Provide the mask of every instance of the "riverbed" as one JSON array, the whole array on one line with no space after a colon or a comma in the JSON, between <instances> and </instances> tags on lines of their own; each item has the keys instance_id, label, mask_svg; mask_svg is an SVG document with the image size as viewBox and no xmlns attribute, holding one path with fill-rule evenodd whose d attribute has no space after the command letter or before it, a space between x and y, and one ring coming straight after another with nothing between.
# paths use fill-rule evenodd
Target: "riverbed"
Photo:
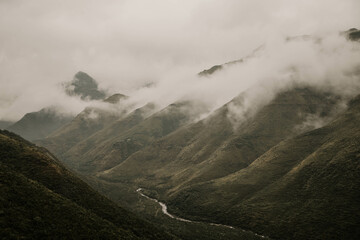
<instances>
[{"instance_id":1,"label":"riverbed","mask_svg":"<svg viewBox=\"0 0 360 240\"><path fill-rule=\"evenodd\" d=\"M148 199L157 203L161 206L162 212L165 215L173 219L184 222L193 223L206 223L204 222L194 221L175 216L176 215L171 214L168 212L166 204L154 198L152 198L146 195L141 191L144 189L140 188L139 188L135 191L143 197ZM215 226L228 228L233 229L235 229L236 228L232 226L215 223L207 223L207 224ZM255 233L251 231L245 230L241 230L244 232L250 232L256 236L263 238L269 239L271 238L266 237L266 236Z\"/></svg>"}]
</instances>

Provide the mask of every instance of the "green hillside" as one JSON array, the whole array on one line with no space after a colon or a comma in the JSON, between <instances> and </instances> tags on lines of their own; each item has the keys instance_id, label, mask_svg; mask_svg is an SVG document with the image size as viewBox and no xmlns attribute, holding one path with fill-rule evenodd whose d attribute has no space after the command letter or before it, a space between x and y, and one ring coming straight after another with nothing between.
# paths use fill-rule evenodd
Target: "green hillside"
<instances>
[{"instance_id":1,"label":"green hillside","mask_svg":"<svg viewBox=\"0 0 360 240\"><path fill-rule=\"evenodd\" d=\"M60 128L50 134L45 138L37 140L35 142L47 148L57 156L62 159L63 154L75 145L100 130L126 115L126 111L124 110L117 112L97 107L87 107L74 118L69 122ZM111 104L119 104L123 100L127 98L125 95L119 94L115 94L104 100L104 102Z\"/></svg>"},{"instance_id":2,"label":"green hillside","mask_svg":"<svg viewBox=\"0 0 360 240\"><path fill-rule=\"evenodd\" d=\"M88 174L108 169L117 165L125 160L134 153L150 144L154 141L167 135L179 128L193 121L207 110L202 103L192 102L181 102L170 105L158 112L154 113L155 106L152 104L148 104L121 118L101 130L90 136L95 128L87 129L83 132L78 131L84 125L81 123L74 125L74 129L71 129L66 136L70 136L71 144L64 136L60 135L55 138L44 139L40 143L61 156L68 165L85 174ZM59 144L62 141L72 148L61 148ZM100 121L103 126L107 126L104 121Z\"/></svg>"},{"instance_id":3,"label":"green hillside","mask_svg":"<svg viewBox=\"0 0 360 240\"><path fill-rule=\"evenodd\" d=\"M39 148L16 135L7 131L0 131L0 138L0 239L7 239L172 239L172 237L160 231L150 224L139 219L96 192L86 184L62 166L52 154L43 148Z\"/></svg>"},{"instance_id":4,"label":"green hillside","mask_svg":"<svg viewBox=\"0 0 360 240\"><path fill-rule=\"evenodd\" d=\"M297 89L281 93L269 104L263 107L235 128L229 117L229 107L234 104L240 107L242 99L241 95L203 120L183 127L134 154L117 166L98 175L102 178L111 181L132 181L148 187L155 188L159 191L164 191L168 194L192 183L197 183L225 176L246 167L259 156L281 141L297 134L304 129L298 128L312 116L320 116L321 120L331 116L331 111L335 111L339 99L326 93L322 93L306 88L297 88Z\"/></svg>"},{"instance_id":5,"label":"green hillside","mask_svg":"<svg viewBox=\"0 0 360 240\"><path fill-rule=\"evenodd\" d=\"M311 131L281 142L262 155L246 168L225 177L204 183L192 186L171 196L170 204L177 213L189 216L201 216L206 219L216 219L223 222L240 226L264 233L272 237L282 239L358 239L360 235L359 227L360 221L360 190L360 174L359 170L360 150L360 127L358 123L360 119L360 97L351 102L348 110L325 127Z\"/></svg>"}]
</instances>

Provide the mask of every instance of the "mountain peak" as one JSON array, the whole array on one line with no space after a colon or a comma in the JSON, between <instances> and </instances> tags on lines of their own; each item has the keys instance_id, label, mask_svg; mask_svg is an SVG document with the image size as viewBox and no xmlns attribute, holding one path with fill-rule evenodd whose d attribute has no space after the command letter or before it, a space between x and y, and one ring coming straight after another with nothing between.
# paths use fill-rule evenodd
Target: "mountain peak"
<instances>
[{"instance_id":1,"label":"mountain peak","mask_svg":"<svg viewBox=\"0 0 360 240\"><path fill-rule=\"evenodd\" d=\"M350 29L344 32L343 32L349 40L356 41L360 41L360 30L356 28L350 28Z\"/></svg>"},{"instance_id":2,"label":"mountain peak","mask_svg":"<svg viewBox=\"0 0 360 240\"><path fill-rule=\"evenodd\" d=\"M124 100L128 98L128 96L118 93L114 94L103 100L105 102L106 102L114 104L118 103L122 100Z\"/></svg>"},{"instance_id":3,"label":"mountain peak","mask_svg":"<svg viewBox=\"0 0 360 240\"><path fill-rule=\"evenodd\" d=\"M65 83L65 90L68 95L72 96L76 95L81 97L80 98L84 100L85 99L95 100L104 99L105 97L105 92L101 90L99 90L97 81L96 80L86 73L81 71L80 71L75 74L75 75L72 81L70 82Z\"/></svg>"}]
</instances>

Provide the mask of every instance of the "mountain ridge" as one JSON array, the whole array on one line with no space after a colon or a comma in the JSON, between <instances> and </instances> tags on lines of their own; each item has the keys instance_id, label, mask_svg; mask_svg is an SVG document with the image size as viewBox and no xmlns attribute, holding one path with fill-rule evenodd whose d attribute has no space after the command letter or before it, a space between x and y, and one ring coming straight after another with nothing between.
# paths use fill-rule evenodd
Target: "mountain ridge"
<instances>
[{"instance_id":1,"label":"mountain ridge","mask_svg":"<svg viewBox=\"0 0 360 240\"><path fill-rule=\"evenodd\" d=\"M107 94L103 91L98 89L98 84L95 79L94 79L89 75L84 72L80 71L75 74L75 75L72 81L64 83L64 88L66 93L70 96L78 96L83 100L100 100L105 99L106 95Z\"/></svg>"},{"instance_id":2,"label":"mountain ridge","mask_svg":"<svg viewBox=\"0 0 360 240\"><path fill-rule=\"evenodd\" d=\"M7 130L12 131L21 135L25 138L29 140L33 140L40 139L45 137L57 129L66 124L73 118L65 114L59 113L55 107L47 107L49 108L44 108L37 112L33 112L25 114L20 120L14 123L6 128Z\"/></svg>"}]
</instances>

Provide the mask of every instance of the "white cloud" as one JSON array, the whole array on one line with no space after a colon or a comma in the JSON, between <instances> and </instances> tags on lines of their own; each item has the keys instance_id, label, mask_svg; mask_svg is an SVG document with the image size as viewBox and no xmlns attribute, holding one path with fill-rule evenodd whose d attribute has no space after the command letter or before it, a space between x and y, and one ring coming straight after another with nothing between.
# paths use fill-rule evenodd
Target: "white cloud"
<instances>
[{"instance_id":1,"label":"white cloud","mask_svg":"<svg viewBox=\"0 0 360 240\"><path fill-rule=\"evenodd\" d=\"M279 77L279 72L287 62L300 66L299 77L306 81L341 74L340 69L350 68L351 62L347 57L353 57L350 52L342 53L343 47L347 52L349 47L334 37L327 37L322 46L324 53L312 53L313 46L300 43L287 46L278 54L279 49L283 49L282 37L307 34L324 36L353 27L358 27L360 3L356 0L287 1L283 0L262 1L216 0L109 0L102 1L88 0L72 1L68 0L0 1L0 119L17 119L27 112L39 110L57 101L74 112L82 110L83 103L67 98L58 87L60 82L71 80L73 75L80 70L88 73L100 82L100 87L109 88L114 92L121 92L133 96L134 101L156 101L166 104L185 96L198 96L217 106L229 100L241 91L251 86L254 81L261 81L264 77L271 78ZM193 76L202 69L240 58L248 54L263 43L267 43L266 55L237 69L231 68L208 79L199 79ZM156 83L152 89L139 89L140 87L151 82ZM333 81L334 87L342 88L344 83ZM311 61L315 66L304 72ZM284 72L281 78L288 76Z\"/></svg>"}]
</instances>

